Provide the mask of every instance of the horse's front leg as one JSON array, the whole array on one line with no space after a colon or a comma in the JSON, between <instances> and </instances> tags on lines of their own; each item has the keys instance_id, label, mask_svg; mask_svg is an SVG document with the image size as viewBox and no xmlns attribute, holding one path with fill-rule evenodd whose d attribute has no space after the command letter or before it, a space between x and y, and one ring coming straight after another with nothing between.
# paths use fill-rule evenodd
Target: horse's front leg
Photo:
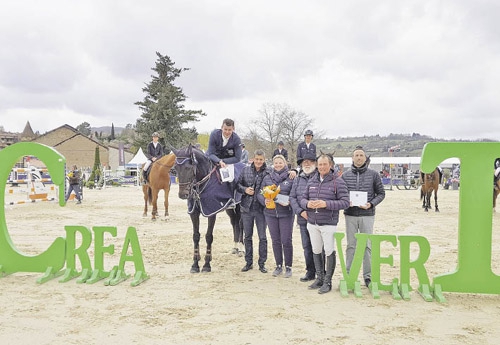
<instances>
[{"instance_id":1,"label":"horse's front leg","mask_svg":"<svg viewBox=\"0 0 500 345\"><path fill-rule=\"evenodd\" d=\"M439 212L439 210L437 200L437 190L435 190L434 193L435 208L435 212Z\"/></svg>"},{"instance_id":2,"label":"horse's front leg","mask_svg":"<svg viewBox=\"0 0 500 345\"><path fill-rule=\"evenodd\" d=\"M206 236L205 235L207 246L205 258L205 263L202 269L202 272L211 272L211 267L210 263L212 259L212 252L211 252L213 240L213 232L215 225L216 219L216 215L215 215L208 218L208 226Z\"/></svg>"},{"instance_id":3,"label":"horse's front leg","mask_svg":"<svg viewBox=\"0 0 500 345\"><path fill-rule=\"evenodd\" d=\"M426 192L426 194L424 198L425 202L425 212L428 212L428 210L430 206L430 193L428 192Z\"/></svg>"},{"instance_id":4,"label":"horse's front leg","mask_svg":"<svg viewBox=\"0 0 500 345\"><path fill-rule=\"evenodd\" d=\"M200 271L199 265L198 263L201 258L199 251L200 232L199 229L200 221L199 216L200 218L200 214L199 210L195 209L190 215L191 221L192 221L193 231L193 242L194 246L193 263L190 272L193 273L199 273Z\"/></svg>"}]
</instances>

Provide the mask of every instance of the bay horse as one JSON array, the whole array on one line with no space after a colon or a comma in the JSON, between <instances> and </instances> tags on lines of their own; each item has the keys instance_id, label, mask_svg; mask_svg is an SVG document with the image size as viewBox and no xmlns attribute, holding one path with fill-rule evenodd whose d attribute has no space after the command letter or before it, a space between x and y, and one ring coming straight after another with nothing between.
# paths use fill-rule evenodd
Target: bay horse
<instances>
[{"instance_id":1,"label":"bay horse","mask_svg":"<svg viewBox=\"0 0 500 345\"><path fill-rule=\"evenodd\" d=\"M169 208L168 198L171 184L170 175L170 171L175 163L175 154L171 153L170 154L163 156L151 164L148 181L142 186L144 198L144 208L143 217L147 217L148 207L148 202L152 207L152 220L155 221L158 214L158 209L157 205L158 195L160 190L164 190L164 197L165 217L169 217L168 206Z\"/></svg>"},{"instance_id":2,"label":"bay horse","mask_svg":"<svg viewBox=\"0 0 500 345\"><path fill-rule=\"evenodd\" d=\"M198 263L201 259L199 241L200 243L200 215L207 217L208 221L207 231L205 237L207 247L202 272L211 272L213 233L215 225L217 213L225 210L231 220L234 232L235 226L239 226L240 218L240 214L238 205L241 199L241 195L235 192L234 189L229 182L221 182L218 169L204 153L190 144L188 147L177 150L173 150L176 156L175 163L175 169L177 173L179 190L178 194L179 198L188 201L188 212L190 216L193 228L193 241L194 247L193 262L190 273L200 273L200 268ZM235 165L235 181L237 180L237 176L244 165L242 162Z\"/></svg>"},{"instance_id":3,"label":"bay horse","mask_svg":"<svg viewBox=\"0 0 500 345\"><path fill-rule=\"evenodd\" d=\"M438 199L437 194L439 186L441 182L442 173L437 167L433 172L428 174L421 173L421 201L423 198L423 202L422 209L423 207L427 213L429 208L433 209L432 208L431 203L431 198L432 192L434 192L435 212L439 212L437 200Z\"/></svg>"}]
</instances>

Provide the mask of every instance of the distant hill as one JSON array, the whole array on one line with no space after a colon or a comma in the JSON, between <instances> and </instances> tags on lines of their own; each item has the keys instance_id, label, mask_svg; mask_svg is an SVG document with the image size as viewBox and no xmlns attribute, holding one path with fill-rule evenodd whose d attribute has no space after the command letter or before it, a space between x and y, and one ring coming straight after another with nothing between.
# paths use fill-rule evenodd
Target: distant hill
<instances>
[{"instance_id":1,"label":"distant hill","mask_svg":"<svg viewBox=\"0 0 500 345\"><path fill-rule=\"evenodd\" d=\"M429 142L447 142L451 141L456 142L465 142L492 141L496 142L497 140L486 139L482 140L456 140L458 139L449 140L434 138L416 133L410 134L391 134L387 136L382 136L376 135L372 136L352 137L339 137L335 139L320 139L314 140L318 150L321 150L326 153L330 153L335 151L335 156L339 157L344 156L350 156L352 152L357 145L362 145L368 155L375 157L379 157L391 155L395 157L417 156L421 156L422 150L425 144Z\"/></svg>"}]
</instances>

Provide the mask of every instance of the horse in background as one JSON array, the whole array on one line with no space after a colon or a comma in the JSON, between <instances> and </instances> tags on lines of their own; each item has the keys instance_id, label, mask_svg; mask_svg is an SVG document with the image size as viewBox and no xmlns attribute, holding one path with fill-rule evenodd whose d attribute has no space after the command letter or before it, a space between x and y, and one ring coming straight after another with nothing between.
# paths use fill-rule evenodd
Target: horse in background
<instances>
[{"instance_id":1,"label":"horse in background","mask_svg":"<svg viewBox=\"0 0 500 345\"><path fill-rule=\"evenodd\" d=\"M423 207L427 213L430 207L432 210L431 201L432 192L434 192L435 212L439 212L437 200L438 199L437 194L439 186L441 182L442 176L442 172L437 168L431 173L427 174L421 173L421 201L423 198L423 202L422 209Z\"/></svg>"},{"instance_id":2,"label":"horse in background","mask_svg":"<svg viewBox=\"0 0 500 345\"><path fill-rule=\"evenodd\" d=\"M500 195L500 179L495 179L494 181L493 198L493 211L496 212L496 200L499 193Z\"/></svg>"},{"instance_id":3,"label":"horse in background","mask_svg":"<svg viewBox=\"0 0 500 345\"><path fill-rule=\"evenodd\" d=\"M193 241L194 247L193 262L190 273L200 273L199 262L201 259L199 243L200 241L200 215L207 217L208 221L207 231L205 236L207 247L202 272L210 272L211 268L213 235L217 213L225 210L231 220L234 232L236 232L234 227L240 225L240 214L238 205L241 199L241 195L235 192L235 188L232 188L230 182L221 182L218 167L212 163L208 157L200 150L191 145L187 147L177 150L173 150L176 156L175 163L175 169L177 173L179 190L178 194L179 198L188 201L188 212L190 216L193 227ZM234 164L235 171L234 184L237 179L239 174L244 167L243 163Z\"/></svg>"},{"instance_id":4,"label":"horse in background","mask_svg":"<svg viewBox=\"0 0 500 345\"><path fill-rule=\"evenodd\" d=\"M152 219L154 222L159 214L157 205L158 195L160 190L164 190L164 196L165 218L169 217L168 206L169 208L168 198L171 184L170 175L170 171L175 163L175 155L171 153L162 157L151 164L148 181L147 183L143 183L144 207L143 217L147 217L148 207L148 202L152 207ZM143 175L141 170L141 176Z\"/></svg>"}]
</instances>

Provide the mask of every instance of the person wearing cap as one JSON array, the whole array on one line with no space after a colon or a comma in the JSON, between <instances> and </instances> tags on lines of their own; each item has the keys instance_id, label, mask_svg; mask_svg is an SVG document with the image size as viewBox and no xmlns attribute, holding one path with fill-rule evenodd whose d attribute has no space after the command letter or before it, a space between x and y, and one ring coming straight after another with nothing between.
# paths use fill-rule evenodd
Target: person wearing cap
<instances>
[{"instance_id":1,"label":"person wearing cap","mask_svg":"<svg viewBox=\"0 0 500 345\"><path fill-rule=\"evenodd\" d=\"M310 153L306 153L303 158L297 159L297 165L301 167L300 172L294 180L290 194L290 203L294 213L297 217L297 222L300 228L300 232L302 245L306 267L306 272L304 276L300 278L300 282L307 282L315 279L315 267L310 236L307 227L307 214L306 209L303 209L300 205L300 200L309 180L316 172L316 156Z\"/></svg>"},{"instance_id":2,"label":"person wearing cap","mask_svg":"<svg viewBox=\"0 0 500 345\"><path fill-rule=\"evenodd\" d=\"M313 131L309 129L304 132L304 141L298 144L297 151L297 160L303 159L306 153L310 153L316 156L316 147L314 143L312 143L313 135Z\"/></svg>"},{"instance_id":3,"label":"person wearing cap","mask_svg":"<svg viewBox=\"0 0 500 345\"><path fill-rule=\"evenodd\" d=\"M367 193L367 201L365 205L355 206L350 201L350 207L344 210L346 229L347 248L346 249L346 268L349 273L357 244L355 233L373 234L375 207L383 201L385 197L385 190L380 176L378 172L369 168L365 151L362 146L357 146L353 151L351 168L344 172L341 177L345 181L350 192L358 191ZM371 243L368 239L364 253L363 262L363 278L366 286L369 287L371 280Z\"/></svg>"},{"instance_id":4,"label":"person wearing cap","mask_svg":"<svg viewBox=\"0 0 500 345\"><path fill-rule=\"evenodd\" d=\"M283 141L280 140L278 143L278 148L274 150L273 157L277 155L282 155L286 160L288 163L288 151L284 148L284 144Z\"/></svg>"},{"instance_id":5,"label":"person wearing cap","mask_svg":"<svg viewBox=\"0 0 500 345\"><path fill-rule=\"evenodd\" d=\"M145 154L148 159L145 164L143 168L143 176L146 183L148 180L149 168L151 164L163 156L163 149L162 145L158 142L159 137L159 133L155 131L152 135L152 141L148 144L147 149Z\"/></svg>"},{"instance_id":6,"label":"person wearing cap","mask_svg":"<svg viewBox=\"0 0 500 345\"><path fill-rule=\"evenodd\" d=\"M243 142L241 145L242 150L241 161L243 163L248 164L249 157L248 156L248 152L245 148L245 144Z\"/></svg>"},{"instance_id":7,"label":"person wearing cap","mask_svg":"<svg viewBox=\"0 0 500 345\"><path fill-rule=\"evenodd\" d=\"M319 289L318 293L323 294L332 290L332 278L335 270L336 260L335 242L334 237L339 219L339 211L349 207L349 193L345 182L334 170L334 163L333 156L328 154L321 154L317 159L317 167L318 173L314 174L308 181L305 189L299 201L300 208L306 210L307 218L307 228L310 236L316 273L316 280L309 287L309 289Z\"/></svg>"},{"instance_id":8,"label":"person wearing cap","mask_svg":"<svg viewBox=\"0 0 500 345\"><path fill-rule=\"evenodd\" d=\"M227 164L234 164L240 162L242 153L241 143L241 139L234 131L235 128L233 120L227 118L223 120L221 128L213 130L210 135L209 140L208 148L205 155L215 164L220 166L221 168L225 168Z\"/></svg>"}]
</instances>

